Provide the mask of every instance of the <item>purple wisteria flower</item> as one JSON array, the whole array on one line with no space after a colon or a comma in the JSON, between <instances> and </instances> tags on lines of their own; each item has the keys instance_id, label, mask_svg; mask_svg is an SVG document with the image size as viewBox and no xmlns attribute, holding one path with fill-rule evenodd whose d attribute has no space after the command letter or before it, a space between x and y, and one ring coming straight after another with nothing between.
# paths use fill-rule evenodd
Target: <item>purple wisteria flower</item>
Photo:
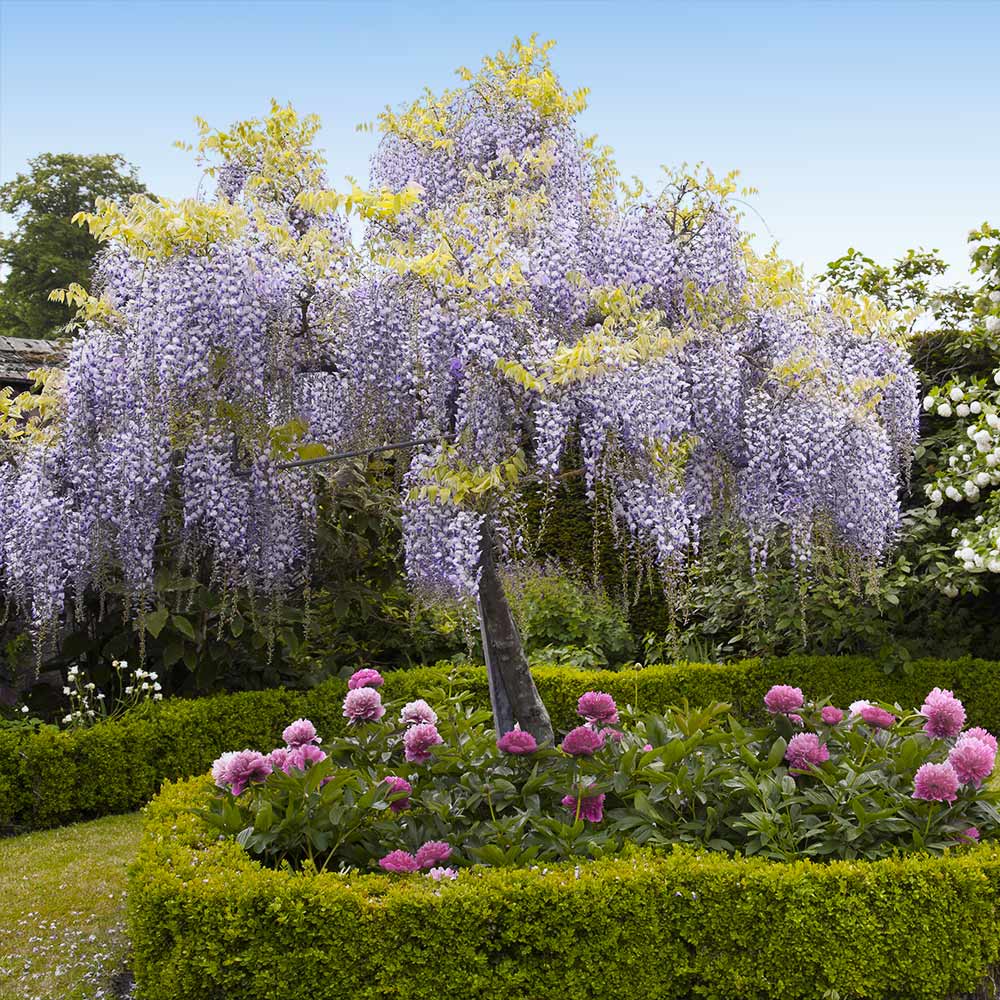
<instances>
[{"instance_id":1,"label":"purple wisteria flower","mask_svg":"<svg viewBox=\"0 0 1000 1000\"><path fill-rule=\"evenodd\" d=\"M534 753L538 748L537 741L531 733L518 729L507 731L497 742L497 746L502 752L515 755L528 755Z\"/></svg>"},{"instance_id":2,"label":"purple wisteria flower","mask_svg":"<svg viewBox=\"0 0 1000 1000\"><path fill-rule=\"evenodd\" d=\"M896 721L896 716L881 707L872 705L867 705L860 710L860 717L867 724L872 727L880 729L887 729L892 727Z\"/></svg>"},{"instance_id":3,"label":"purple wisteria flower","mask_svg":"<svg viewBox=\"0 0 1000 1000\"><path fill-rule=\"evenodd\" d=\"M824 723L831 726L837 725L844 720L844 713L841 709L831 705L823 707L821 711L821 718Z\"/></svg>"},{"instance_id":4,"label":"purple wisteria flower","mask_svg":"<svg viewBox=\"0 0 1000 1000\"><path fill-rule=\"evenodd\" d=\"M426 763L431 757L431 751L433 747L444 742L435 725L430 723L423 723L408 728L404 735L405 759L412 763Z\"/></svg>"},{"instance_id":5,"label":"purple wisteria flower","mask_svg":"<svg viewBox=\"0 0 1000 1000\"><path fill-rule=\"evenodd\" d=\"M774 714L782 713L787 714L802 708L804 701L802 689L786 685L773 685L764 698L764 703L769 713Z\"/></svg>"},{"instance_id":6,"label":"purple wisteria flower","mask_svg":"<svg viewBox=\"0 0 1000 1000\"><path fill-rule=\"evenodd\" d=\"M829 759L829 749L819 741L819 737L813 733L801 733L795 735L789 740L784 757L794 769L808 770L811 765L818 765Z\"/></svg>"},{"instance_id":7,"label":"purple wisteria flower","mask_svg":"<svg viewBox=\"0 0 1000 1000\"><path fill-rule=\"evenodd\" d=\"M289 748L295 748L304 744L321 742L312 723L308 719L300 718L292 723L283 731L282 736Z\"/></svg>"},{"instance_id":8,"label":"purple wisteria flower","mask_svg":"<svg viewBox=\"0 0 1000 1000\"><path fill-rule=\"evenodd\" d=\"M577 713L589 723L596 726L606 726L616 724L619 718L616 705L611 695L598 691L588 691L578 699Z\"/></svg>"},{"instance_id":9,"label":"purple wisteria flower","mask_svg":"<svg viewBox=\"0 0 1000 1000\"><path fill-rule=\"evenodd\" d=\"M952 802L956 800L959 784L959 779L955 770L950 763L937 764L933 763L925 763L917 771L914 778L914 790L911 797L922 800Z\"/></svg>"},{"instance_id":10,"label":"purple wisteria flower","mask_svg":"<svg viewBox=\"0 0 1000 1000\"><path fill-rule=\"evenodd\" d=\"M419 868L428 869L444 864L451 858L452 848L450 844L444 841L427 841L419 848L416 854L416 860Z\"/></svg>"},{"instance_id":11,"label":"purple wisteria flower","mask_svg":"<svg viewBox=\"0 0 1000 1000\"><path fill-rule=\"evenodd\" d=\"M408 796L412 793L412 785L404 778L397 776L388 776L383 779L384 783L389 785L391 794L405 793L406 797L390 802L390 808L392 812L397 813L404 811L410 808L410 801Z\"/></svg>"},{"instance_id":12,"label":"purple wisteria flower","mask_svg":"<svg viewBox=\"0 0 1000 1000\"><path fill-rule=\"evenodd\" d=\"M349 678L348 683L349 690L353 690L366 687L376 688L384 685L384 678L377 670L369 668L364 668L357 671Z\"/></svg>"},{"instance_id":13,"label":"purple wisteria flower","mask_svg":"<svg viewBox=\"0 0 1000 1000\"><path fill-rule=\"evenodd\" d=\"M419 699L406 704L400 713L400 721L409 725L426 723L435 724L438 718L436 713L425 700Z\"/></svg>"},{"instance_id":14,"label":"purple wisteria flower","mask_svg":"<svg viewBox=\"0 0 1000 1000\"><path fill-rule=\"evenodd\" d=\"M971 784L978 788L992 772L995 764L996 752L989 744L975 737L963 736L950 751L948 759L962 784Z\"/></svg>"},{"instance_id":15,"label":"purple wisteria flower","mask_svg":"<svg viewBox=\"0 0 1000 1000\"><path fill-rule=\"evenodd\" d=\"M591 823L600 823L603 819L603 808L606 797L605 793L595 794L585 790L579 801L580 818ZM577 796L573 794L562 797L561 804L568 809L575 815L578 801Z\"/></svg>"},{"instance_id":16,"label":"purple wisteria flower","mask_svg":"<svg viewBox=\"0 0 1000 1000\"><path fill-rule=\"evenodd\" d=\"M925 717L924 731L930 736L936 738L949 739L958 735L965 723L966 715L962 702L954 696L952 692L935 687L926 697L919 713Z\"/></svg>"},{"instance_id":17,"label":"purple wisteria flower","mask_svg":"<svg viewBox=\"0 0 1000 1000\"><path fill-rule=\"evenodd\" d=\"M572 756L589 756L604 747L604 737L589 726L584 725L574 728L567 733L562 742L561 747L564 752Z\"/></svg>"},{"instance_id":18,"label":"purple wisteria flower","mask_svg":"<svg viewBox=\"0 0 1000 1000\"><path fill-rule=\"evenodd\" d=\"M419 869L419 865L415 857L408 852L401 850L396 850L382 857L378 863L381 868L388 872L399 874L406 874L415 872Z\"/></svg>"},{"instance_id":19,"label":"purple wisteria flower","mask_svg":"<svg viewBox=\"0 0 1000 1000\"><path fill-rule=\"evenodd\" d=\"M370 687L360 687L355 689L349 690L344 700L343 713L352 723L374 721L381 719L385 713L385 709L381 702L381 697L378 691Z\"/></svg>"}]
</instances>

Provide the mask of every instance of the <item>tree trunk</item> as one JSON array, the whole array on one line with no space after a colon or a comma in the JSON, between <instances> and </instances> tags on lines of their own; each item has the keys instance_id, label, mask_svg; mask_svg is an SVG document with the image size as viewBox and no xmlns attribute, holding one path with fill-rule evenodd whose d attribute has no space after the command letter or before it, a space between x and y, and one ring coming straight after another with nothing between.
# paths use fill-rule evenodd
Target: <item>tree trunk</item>
<instances>
[{"instance_id":1,"label":"tree trunk","mask_svg":"<svg viewBox=\"0 0 1000 1000\"><path fill-rule=\"evenodd\" d=\"M518 631L497 570L495 543L491 527L487 521L483 529L481 553L481 574L477 602L496 732L501 735L513 729L515 720L522 729L532 734L541 745L555 741L551 721L535 685Z\"/></svg>"}]
</instances>

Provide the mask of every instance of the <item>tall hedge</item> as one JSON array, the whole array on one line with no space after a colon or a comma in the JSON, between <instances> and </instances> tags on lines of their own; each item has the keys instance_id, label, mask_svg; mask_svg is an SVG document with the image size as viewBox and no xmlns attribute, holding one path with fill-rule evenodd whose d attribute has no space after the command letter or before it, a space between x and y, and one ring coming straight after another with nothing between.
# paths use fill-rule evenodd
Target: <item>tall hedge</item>
<instances>
[{"instance_id":1,"label":"tall hedge","mask_svg":"<svg viewBox=\"0 0 1000 1000\"><path fill-rule=\"evenodd\" d=\"M191 700L169 700L119 721L74 731L29 733L17 730L0 731L0 830L7 832L45 827L135 809L149 801L163 781L204 773L222 751L247 747L268 750L280 742L280 732L289 721L301 716L312 718L321 734L334 735L345 725L340 708L346 688L344 681L333 681L309 691L272 690ZM911 675L886 675L876 661L863 658L791 658L723 665L682 664L651 667L639 671L585 672L569 668L539 667L533 673L558 730L574 725L576 699L588 688L610 692L620 703L636 705L640 710L657 710L686 698L694 705L715 701L729 701L739 716L760 715L763 695L773 683L800 685L809 697L830 697L842 707L861 697L898 702L904 707L918 706L932 686L951 688L965 702L970 723L1000 732L1000 662L979 660L915 661ZM435 688L468 689L480 705L489 705L485 671L467 667L452 673L444 666L388 674L383 694L387 700L430 696Z\"/></svg>"},{"instance_id":2,"label":"tall hedge","mask_svg":"<svg viewBox=\"0 0 1000 1000\"><path fill-rule=\"evenodd\" d=\"M300 874L264 869L232 841L219 842L191 810L207 799L206 779L166 789L149 809L146 832L129 884L128 911L136 977L145 1000L262 1000L566 1000L718 998L722 1000L806 1000L865 997L871 1000L935 1000L977 987L1000 956L1000 847L983 845L941 857L912 856L874 862L780 863L679 850L528 869L463 870L456 882L436 883L423 876Z\"/></svg>"}]
</instances>

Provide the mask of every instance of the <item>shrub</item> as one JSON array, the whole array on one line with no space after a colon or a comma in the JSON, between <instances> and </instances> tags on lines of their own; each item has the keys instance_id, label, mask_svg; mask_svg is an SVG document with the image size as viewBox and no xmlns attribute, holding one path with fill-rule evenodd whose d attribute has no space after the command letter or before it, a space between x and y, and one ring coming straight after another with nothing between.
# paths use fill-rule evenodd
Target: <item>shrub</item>
<instances>
[{"instance_id":1,"label":"shrub","mask_svg":"<svg viewBox=\"0 0 1000 1000\"><path fill-rule=\"evenodd\" d=\"M341 713L346 684L337 679L305 692L276 689L188 700L171 698L114 722L75 732L0 730L0 830L43 828L138 808L153 797L162 781L206 772L217 755L234 746L274 746L288 720L308 715L328 738L342 732L346 723ZM620 705L631 704L643 713L688 699L692 703L728 702L738 717L761 717L763 696L774 683L787 683L808 689L843 707L860 698L915 706L934 685L951 689L965 704L970 724L1000 731L1000 662L978 660L917 660L908 675L886 675L878 661L859 657L793 657L768 661L749 660L734 664L685 664L614 673L540 666L533 672L556 728L571 728L579 695L590 689L606 690ZM452 687L469 691L477 705L489 706L485 671L480 668L453 668L451 664L386 674L385 698L410 700Z\"/></svg>"},{"instance_id":2,"label":"shrub","mask_svg":"<svg viewBox=\"0 0 1000 1000\"><path fill-rule=\"evenodd\" d=\"M931 1000L977 987L1000 956L1000 849L986 844L935 859L917 855L873 862L779 863L678 849L662 854L643 848L625 857L531 869L475 869L443 883L420 876L305 874L264 869L232 841L218 841L193 811L207 802L208 781L200 779L166 789L148 809L146 833L131 873L128 904L136 976L146 1000L257 1000L262 996L294 1000L496 1000L610 996L681 1000L694 996L737 997L747 1000L814 1000L818 997Z\"/></svg>"}]
</instances>

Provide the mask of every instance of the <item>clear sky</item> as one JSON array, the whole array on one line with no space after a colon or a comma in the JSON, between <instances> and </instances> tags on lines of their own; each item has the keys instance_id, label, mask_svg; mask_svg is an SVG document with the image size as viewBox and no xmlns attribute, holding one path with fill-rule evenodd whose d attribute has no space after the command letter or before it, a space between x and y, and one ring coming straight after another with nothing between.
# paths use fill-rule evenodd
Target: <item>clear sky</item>
<instances>
[{"instance_id":1,"label":"clear sky","mask_svg":"<svg viewBox=\"0 0 1000 1000\"><path fill-rule=\"evenodd\" d=\"M761 189L747 224L813 273L852 244L879 259L890 259L910 246L939 247L959 278L967 277L966 231L985 219L1000 223L1000 0L917 2L758 3L500 2L383 3L121 0L117 2L0 0L0 178L9 179L41 151L119 152L138 166L143 179L155 193L177 198L193 192L197 178L189 156L170 146L176 138L192 139L195 113L219 126L264 112L272 96L321 115L332 180L351 174L364 180L375 137L354 131L383 107L453 83L452 71L533 32L558 41L553 60L566 88L588 85L593 93L580 125L614 147L624 172L655 180L659 164L704 161L718 172L739 167L745 182Z\"/></svg>"}]
</instances>

